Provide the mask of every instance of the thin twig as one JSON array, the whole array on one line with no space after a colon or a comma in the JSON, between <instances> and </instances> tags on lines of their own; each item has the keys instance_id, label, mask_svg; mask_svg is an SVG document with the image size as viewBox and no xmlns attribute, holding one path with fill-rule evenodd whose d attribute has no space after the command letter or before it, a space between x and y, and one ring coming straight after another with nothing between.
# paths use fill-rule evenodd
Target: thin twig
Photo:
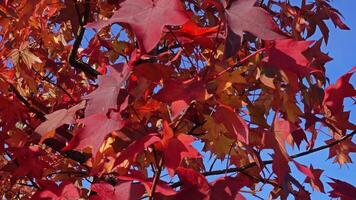
<instances>
[{"instance_id":1,"label":"thin twig","mask_svg":"<svg viewBox=\"0 0 356 200\"><path fill-rule=\"evenodd\" d=\"M158 168L156 172L155 173L153 181L151 190L149 192L149 198L150 200L153 199L153 196L155 192L156 187L160 178L161 170L162 172L163 162L163 157L161 157L158 164Z\"/></svg>"}]
</instances>

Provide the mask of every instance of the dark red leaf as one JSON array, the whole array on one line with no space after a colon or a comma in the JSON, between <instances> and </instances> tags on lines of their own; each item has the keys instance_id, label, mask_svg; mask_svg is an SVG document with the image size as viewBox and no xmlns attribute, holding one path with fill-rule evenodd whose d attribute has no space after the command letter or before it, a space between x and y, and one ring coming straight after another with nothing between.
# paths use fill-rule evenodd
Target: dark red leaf
<instances>
[{"instance_id":1,"label":"dark red leaf","mask_svg":"<svg viewBox=\"0 0 356 200\"><path fill-rule=\"evenodd\" d=\"M328 193L330 193L330 197L335 198L341 198L341 200L351 200L355 199L356 189L352 184L336 179L330 178L333 182L329 182L328 184L332 187L333 190Z\"/></svg>"}]
</instances>

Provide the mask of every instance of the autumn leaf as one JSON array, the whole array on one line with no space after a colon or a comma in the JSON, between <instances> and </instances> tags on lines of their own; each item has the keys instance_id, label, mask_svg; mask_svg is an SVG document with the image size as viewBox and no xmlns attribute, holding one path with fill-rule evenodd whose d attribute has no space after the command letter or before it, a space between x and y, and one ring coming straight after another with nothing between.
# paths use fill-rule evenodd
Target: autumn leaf
<instances>
[{"instance_id":1,"label":"autumn leaf","mask_svg":"<svg viewBox=\"0 0 356 200\"><path fill-rule=\"evenodd\" d=\"M41 140L43 141L47 138L55 136L53 131L57 128L65 124L71 124L75 123L75 115L77 111L84 108L85 106L85 101L82 101L82 102L68 109L61 109L54 112L45 116L47 120L39 125L35 130L38 133L42 136Z\"/></svg>"},{"instance_id":2,"label":"autumn leaf","mask_svg":"<svg viewBox=\"0 0 356 200\"><path fill-rule=\"evenodd\" d=\"M331 178L330 179L334 182L328 182L328 183L332 188L334 190L329 191L329 196L333 198L341 198L341 200L350 200L354 199L354 195L356 194L356 188L352 185L351 184L337 179Z\"/></svg>"},{"instance_id":3,"label":"autumn leaf","mask_svg":"<svg viewBox=\"0 0 356 200\"><path fill-rule=\"evenodd\" d=\"M133 183L130 181L122 181L117 184L118 185L112 186L111 184L104 182L99 183L95 183L91 185L91 189L97 193L97 195L92 196L91 195L90 200L115 200L119 199L126 200L135 200L140 198L144 194L145 190L144 186L141 184L137 184Z\"/></svg>"},{"instance_id":4,"label":"autumn leaf","mask_svg":"<svg viewBox=\"0 0 356 200\"><path fill-rule=\"evenodd\" d=\"M312 187L314 189L320 192L324 193L324 188L323 184L320 179L320 177L323 172L323 170L319 169L314 169L312 165L311 165L309 169L313 175L314 178L312 178L309 176L307 176L304 182L309 183Z\"/></svg>"},{"instance_id":5,"label":"autumn leaf","mask_svg":"<svg viewBox=\"0 0 356 200\"><path fill-rule=\"evenodd\" d=\"M216 109L216 111L213 116L216 122L219 123L223 123L225 127L229 132L231 137L248 144L249 132L248 126L247 125L244 119L239 116L231 107L224 105L220 104Z\"/></svg>"},{"instance_id":6,"label":"autumn leaf","mask_svg":"<svg viewBox=\"0 0 356 200\"><path fill-rule=\"evenodd\" d=\"M145 188L148 193L151 191L152 185L152 179L147 179L141 172L137 171L131 170L129 174L124 176L119 176L118 178L119 180L128 181L137 181L143 184ZM157 185L156 192L166 196L171 196L176 194L176 190L175 192L167 183L163 181L159 181Z\"/></svg>"},{"instance_id":7,"label":"autumn leaf","mask_svg":"<svg viewBox=\"0 0 356 200\"><path fill-rule=\"evenodd\" d=\"M147 52L151 51L157 44L161 38L161 34L166 24L167 25L182 25L190 19L186 15L184 10L180 4L180 1L176 0L157 0L153 1L149 0L131 0L129 1L125 1L120 4L120 9L114 13L114 15L108 20L95 22L87 25L87 27L93 28L100 29L110 24L119 22L129 24L136 36L139 42L142 51Z\"/></svg>"},{"instance_id":8,"label":"autumn leaf","mask_svg":"<svg viewBox=\"0 0 356 200\"><path fill-rule=\"evenodd\" d=\"M336 162L342 165L346 163L352 163L352 160L349 154L355 152L356 152L356 148L355 143L351 140L353 139L348 139L340 143L335 145L331 147L330 146L329 152L328 159L335 157L334 162L333 160L334 164ZM327 144L330 144L336 140L337 139L333 138L324 142Z\"/></svg>"},{"instance_id":9,"label":"autumn leaf","mask_svg":"<svg viewBox=\"0 0 356 200\"><path fill-rule=\"evenodd\" d=\"M356 73L356 66L349 71L345 74L339 78L335 84L331 85L325 89L325 94L323 102L323 106L324 105L330 110L332 114L337 116L338 115L343 112L344 108L343 104L344 98L349 97L355 97L356 95L356 90L351 83L349 83L350 79L352 76L355 71Z\"/></svg>"},{"instance_id":10,"label":"autumn leaf","mask_svg":"<svg viewBox=\"0 0 356 200\"><path fill-rule=\"evenodd\" d=\"M86 147L90 146L92 149L92 155L95 156L107 135L112 132L121 129L124 125L124 121L121 117L120 113L112 112L109 119L106 114L102 113L93 114L83 119L79 120L79 123L83 124L84 126L73 138L67 146L62 151L73 149L81 150Z\"/></svg>"},{"instance_id":11,"label":"autumn leaf","mask_svg":"<svg viewBox=\"0 0 356 200\"><path fill-rule=\"evenodd\" d=\"M132 161L135 161L138 154L143 152L148 147L156 142L158 142L161 140L158 136L157 134L150 134L148 135L147 135L138 139L128 146L127 148L120 152L120 154L116 160L115 161L115 165L122 163L124 160L128 159Z\"/></svg>"},{"instance_id":12,"label":"autumn leaf","mask_svg":"<svg viewBox=\"0 0 356 200\"><path fill-rule=\"evenodd\" d=\"M25 63L28 68L31 68L33 64L38 63L42 63L41 59L30 51L30 48L28 43L26 42L20 45L19 49L14 49L10 52L9 57L11 58L14 65L18 65L18 64L20 60L24 63Z\"/></svg>"},{"instance_id":13,"label":"autumn leaf","mask_svg":"<svg viewBox=\"0 0 356 200\"><path fill-rule=\"evenodd\" d=\"M164 83L163 88L153 97L162 102L168 103L172 103L172 109L173 113L172 120L174 119L186 109L187 109L189 105L193 100L197 101L204 100L209 96L207 93L205 84L193 78L194 79L183 80L167 79Z\"/></svg>"},{"instance_id":14,"label":"autumn leaf","mask_svg":"<svg viewBox=\"0 0 356 200\"><path fill-rule=\"evenodd\" d=\"M175 31L177 36L181 36L180 35L192 38L193 39L199 37L207 36L210 35L214 35L218 30L218 26L210 27L202 27L198 25L193 19L190 20L184 24L182 26L179 30Z\"/></svg>"},{"instance_id":15,"label":"autumn leaf","mask_svg":"<svg viewBox=\"0 0 356 200\"><path fill-rule=\"evenodd\" d=\"M95 90L89 94L83 97L83 99L88 100L87 105L85 111L85 116L89 116L98 113L107 113L109 109L117 109L117 105L118 97L120 89L128 78L131 72L131 67L127 64L117 64L108 67L110 71L109 75L103 76L100 75L98 78L99 82L99 87Z\"/></svg>"},{"instance_id":16,"label":"autumn leaf","mask_svg":"<svg viewBox=\"0 0 356 200\"><path fill-rule=\"evenodd\" d=\"M72 199L78 199L80 198L80 194L79 190L74 184L69 181L62 182L59 187L56 183L48 181L40 181L40 183L41 189L36 192L33 197L34 199L43 200L51 199L55 200Z\"/></svg>"},{"instance_id":17,"label":"autumn leaf","mask_svg":"<svg viewBox=\"0 0 356 200\"><path fill-rule=\"evenodd\" d=\"M314 41L295 41L292 39L286 39L284 40L275 40L273 45L267 49L267 56L262 60L266 67L272 67L277 68L283 70L289 71L301 76L305 76L313 72L318 72L321 70L316 69L309 65L309 61L303 54ZM289 47L293 46L293 48Z\"/></svg>"},{"instance_id":18,"label":"autumn leaf","mask_svg":"<svg viewBox=\"0 0 356 200\"><path fill-rule=\"evenodd\" d=\"M37 146L31 146L33 147L26 148L26 147L18 149L15 150L14 157L16 158L17 168L13 171L13 176L18 177L29 175L33 176L34 177L39 178L43 175L44 169L49 167L49 164L43 160L39 159L42 158L40 157L45 155L45 152Z\"/></svg>"},{"instance_id":19,"label":"autumn leaf","mask_svg":"<svg viewBox=\"0 0 356 200\"><path fill-rule=\"evenodd\" d=\"M231 6L226 10L227 21L229 26L234 33L242 37L244 30L262 39L267 40L272 40L286 38L279 31L277 26L273 20L270 14L262 8L254 6L256 2L255 0L238 0L232 2Z\"/></svg>"},{"instance_id":20,"label":"autumn leaf","mask_svg":"<svg viewBox=\"0 0 356 200\"><path fill-rule=\"evenodd\" d=\"M218 200L216 199L236 200L245 200L245 197L239 193L240 189L245 185L247 185L249 181L245 179L243 179L239 177L230 177L226 176L226 177L219 178L211 183L211 199Z\"/></svg>"},{"instance_id":21,"label":"autumn leaf","mask_svg":"<svg viewBox=\"0 0 356 200\"><path fill-rule=\"evenodd\" d=\"M210 190L210 186L208 182L204 176L192 169L179 167L176 171L179 177L183 184L182 189L178 192L177 197L179 199L190 199L188 198L197 199L204 199L208 197L209 195Z\"/></svg>"}]
</instances>

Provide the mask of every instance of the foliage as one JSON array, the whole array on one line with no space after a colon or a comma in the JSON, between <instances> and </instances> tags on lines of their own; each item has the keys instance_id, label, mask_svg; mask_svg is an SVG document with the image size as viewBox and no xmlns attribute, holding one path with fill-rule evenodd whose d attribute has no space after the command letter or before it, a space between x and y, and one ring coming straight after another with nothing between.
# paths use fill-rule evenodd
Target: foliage
<instances>
[{"instance_id":1,"label":"foliage","mask_svg":"<svg viewBox=\"0 0 356 200\"><path fill-rule=\"evenodd\" d=\"M221 0L6 0L0 2L0 42L1 50L0 83L0 151L1 197L7 199L135 199L139 198L162 199L244 199L244 192L257 196L268 185L272 186L271 197L285 199L290 196L300 199L310 199L306 184L315 190L343 199L352 199L356 189L349 183L330 177L331 191L324 191L324 183L320 180L323 170L297 162L296 158L323 150L329 150L329 156L341 165L352 162L350 155L356 148L352 140L356 126L349 121L350 111L344 108L344 99L356 97L356 91L350 82L356 66L328 87L325 65L332 58L320 50L322 42L329 41L328 19L339 29L349 29L341 20L341 14L325 0L302 1L300 6L291 5L289 1ZM329 130L326 145L316 147L318 134ZM301 184L291 173L292 164L307 178ZM299 148L300 154L288 155L287 145ZM323 37L317 41L309 40L319 28ZM223 160L227 165L217 170L215 160ZM206 177L213 175L221 175L212 181ZM272 152L271 160L267 160L266 152Z\"/></svg>"}]
</instances>

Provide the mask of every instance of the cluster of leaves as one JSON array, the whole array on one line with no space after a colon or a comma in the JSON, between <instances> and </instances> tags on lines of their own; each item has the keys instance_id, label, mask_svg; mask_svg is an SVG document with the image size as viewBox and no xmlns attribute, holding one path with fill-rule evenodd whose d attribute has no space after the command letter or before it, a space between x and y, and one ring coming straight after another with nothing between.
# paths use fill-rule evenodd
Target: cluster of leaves
<instances>
[{"instance_id":1,"label":"cluster of leaves","mask_svg":"<svg viewBox=\"0 0 356 200\"><path fill-rule=\"evenodd\" d=\"M336 83L328 86L325 74L325 64L332 59L320 50L321 44L328 41L329 31L325 22L329 20L340 29L349 29L341 20L341 14L325 0L301 1L301 6L293 6L289 2L245 0L45 0L6 0L0 2L0 44L1 50L0 83L0 165L1 197L8 199L80 199L137 199L147 197L151 199L244 199L243 191L256 196L267 185L273 186L270 197L285 199L291 195L298 199L309 199L310 192L304 187L308 183L314 190L325 192L320 177L323 171L297 162L296 158L325 149L329 149L329 156L341 165L352 162L349 154L356 151L352 138L356 126L349 121L350 112L344 109L344 98L356 96L356 91L350 83L355 67L338 79ZM356 190L351 184L332 178L330 196L352 199ZM323 128L327 126L329 139L324 146L313 146ZM290 163L307 177L302 184L291 175ZM308 40L319 28L323 36L318 42ZM214 169L216 158L227 162L225 169ZM299 154L289 155L285 145L301 149ZM265 152L273 152L272 160L265 160L260 156ZM211 182L205 177L220 174L225 175ZM209 167L206 156L210 153L212 162ZM196 149L198 143L203 145L202 150Z\"/></svg>"}]
</instances>

